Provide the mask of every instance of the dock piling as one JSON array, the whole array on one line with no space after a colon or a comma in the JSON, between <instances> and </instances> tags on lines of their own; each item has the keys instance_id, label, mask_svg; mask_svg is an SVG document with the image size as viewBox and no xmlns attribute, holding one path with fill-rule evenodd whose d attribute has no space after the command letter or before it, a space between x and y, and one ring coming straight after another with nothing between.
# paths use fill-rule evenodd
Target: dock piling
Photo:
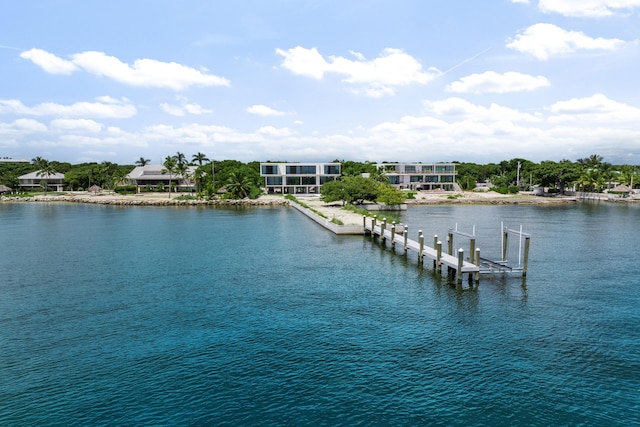
<instances>
[{"instance_id":1,"label":"dock piling","mask_svg":"<svg viewBox=\"0 0 640 427\"><path fill-rule=\"evenodd\" d=\"M461 284L462 283L463 275L462 270L464 259L464 251L461 247L458 251L458 263L456 271L456 278L457 284Z\"/></svg>"},{"instance_id":2,"label":"dock piling","mask_svg":"<svg viewBox=\"0 0 640 427\"><path fill-rule=\"evenodd\" d=\"M422 230L419 230L419 262L422 263L424 253L424 236Z\"/></svg>"},{"instance_id":3,"label":"dock piling","mask_svg":"<svg viewBox=\"0 0 640 427\"><path fill-rule=\"evenodd\" d=\"M408 225L405 225L404 228L404 236L403 234L404 240L404 252L406 253L408 250Z\"/></svg>"}]
</instances>

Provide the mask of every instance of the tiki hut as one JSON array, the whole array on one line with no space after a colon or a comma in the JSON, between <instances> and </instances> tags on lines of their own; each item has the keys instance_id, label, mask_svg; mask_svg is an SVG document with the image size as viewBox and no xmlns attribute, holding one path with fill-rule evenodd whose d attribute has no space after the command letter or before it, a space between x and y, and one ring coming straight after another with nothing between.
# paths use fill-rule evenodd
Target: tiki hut
<instances>
[{"instance_id":1,"label":"tiki hut","mask_svg":"<svg viewBox=\"0 0 640 427\"><path fill-rule=\"evenodd\" d=\"M12 188L9 187L5 185L0 185L0 194L9 193L11 193L13 191Z\"/></svg>"},{"instance_id":2,"label":"tiki hut","mask_svg":"<svg viewBox=\"0 0 640 427\"><path fill-rule=\"evenodd\" d=\"M102 189L101 187L97 185L94 185L89 188L89 191L95 194L101 193Z\"/></svg>"}]
</instances>

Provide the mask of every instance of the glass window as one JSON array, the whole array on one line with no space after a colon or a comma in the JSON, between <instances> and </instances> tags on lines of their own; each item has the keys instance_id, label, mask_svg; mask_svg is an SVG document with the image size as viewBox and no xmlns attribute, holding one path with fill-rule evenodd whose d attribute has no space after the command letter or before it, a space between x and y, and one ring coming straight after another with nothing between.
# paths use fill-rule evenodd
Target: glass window
<instances>
[{"instance_id":1,"label":"glass window","mask_svg":"<svg viewBox=\"0 0 640 427\"><path fill-rule=\"evenodd\" d=\"M341 171L341 169L340 165L325 165L324 168L324 174L329 175L340 175Z\"/></svg>"},{"instance_id":2,"label":"glass window","mask_svg":"<svg viewBox=\"0 0 640 427\"><path fill-rule=\"evenodd\" d=\"M410 182L422 182L423 178L421 175L411 175L410 178Z\"/></svg>"},{"instance_id":3,"label":"glass window","mask_svg":"<svg viewBox=\"0 0 640 427\"><path fill-rule=\"evenodd\" d=\"M312 174L316 174L316 166L314 165L290 165L286 166L286 174L291 175Z\"/></svg>"},{"instance_id":4,"label":"glass window","mask_svg":"<svg viewBox=\"0 0 640 427\"><path fill-rule=\"evenodd\" d=\"M302 185L316 185L316 177L314 176L304 176L300 178L302 179Z\"/></svg>"},{"instance_id":5,"label":"glass window","mask_svg":"<svg viewBox=\"0 0 640 427\"><path fill-rule=\"evenodd\" d=\"M273 175L278 173L278 169L277 165L262 165L262 174L265 175Z\"/></svg>"},{"instance_id":6,"label":"glass window","mask_svg":"<svg viewBox=\"0 0 640 427\"><path fill-rule=\"evenodd\" d=\"M408 173L412 173L416 171L416 166L414 165L406 165L405 168L405 172Z\"/></svg>"},{"instance_id":7,"label":"glass window","mask_svg":"<svg viewBox=\"0 0 640 427\"><path fill-rule=\"evenodd\" d=\"M300 177L287 177L286 180L286 184L290 186L299 185L300 185Z\"/></svg>"},{"instance_id":8,"label":"glass window","mask_svg":"<svg viewBox=\"0 0 640 427\"><path fill-rule=\"evenodd\" d=\"M320 183L321 185L331 181L335 180L335 177L324 176L320 176Z\"/></svg>"},{"instance_id":9,"label":"glass window","mask_svg":"<svg viewBox=\"0 0 640 427\"><path fill-rule=\"evenodd\" d=\"M393 185L397 185L400 184L400 177L398 176L389 176L389 183Z\"/></svg>"},{"instance_id":10,"label":"glass window","mask_svg":"<svg viewBox=\"0 0 640 427\"><path fill-rule=\"evenodd\" d=\"M282 184L282 178L281 176L277 176L275 177L268 177L266 178L266 182L268 186L281 186Z\"/></svg>"}]
</instances>

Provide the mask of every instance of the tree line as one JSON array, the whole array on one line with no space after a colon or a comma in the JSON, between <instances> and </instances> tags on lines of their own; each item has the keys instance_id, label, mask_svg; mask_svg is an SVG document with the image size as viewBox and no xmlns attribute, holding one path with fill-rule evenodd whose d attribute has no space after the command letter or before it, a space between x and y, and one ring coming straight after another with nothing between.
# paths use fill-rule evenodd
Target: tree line
<instances>
[{"instance_id":1,"label":"tree line","mask_svg":"<svg viewBox=\"0 0 640 427\"><path fill-rule=\"evenodd\" d=\"M616 183L640 188L640 167L632 165L614 165L605 161L602 156L595 154L575 161L564 160L558 161L547 160L537 163L521 158L502 161L498 163L481 164L454 161L456 168L456 181L463 190L473 190L478 183L491 183L497 191L514 191L531 189L535 184L562 194L569 188L575 187L579 191L600 192ZM245 163L234 160L212 161L202 153L193 154L190 159L181 152L166 157L163 162L163 169L171 181L177 175L193 182L197 193L211 198L222 191L234 198L257 197L263 184L260 174L260 162L256 161ZM52 175L57 172L64 173L67 190L88 190L93 184L112 191L127 185L126 176L137 166L145 166L151 161L141 156L133 165L120 165L106 161L100 163L92 162L73 165L66 162L50 161L37 156L29 163L0 162L0 183L12 188L18 188L18 176L37 171L43 177ZM386 192L390 202L398 196L385 186L348 178L369 174L370 180L380 183L385 183L384 170L378 170L376 162L366 161L333 160L342 164L342 184L352 189L358 188L365 193L375 187ZM332 184L324 192L334 191L337 184ZM176 190L171 182L166 191Z\"/></svg>"}]
</instances>

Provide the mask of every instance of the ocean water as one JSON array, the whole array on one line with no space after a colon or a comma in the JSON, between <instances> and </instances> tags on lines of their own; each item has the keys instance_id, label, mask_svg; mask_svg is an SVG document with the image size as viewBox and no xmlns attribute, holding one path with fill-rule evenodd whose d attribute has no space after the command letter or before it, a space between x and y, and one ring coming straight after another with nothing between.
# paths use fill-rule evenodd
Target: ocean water
<instances>
[{"instance_id":1,"label":"ocean water","mask_svg":"<svg viewBox=\"0 0 640 427\"><path fill-rule=\"evenodd\" d=\"M483 276L478 289L456 288L417 262L417 254L404 255L363 236L335 236L290 208L123 207L69 204L0 204L0 426L277 425L308 426L497 425L640 425L640 206L592 202L558 206L414 206L401 216L413 234L422 229L429 244L434 233L444 238L449 227L470 233L474 224L483 256L499 258L501 222L532 234L528 277ZM509 246L509 259L517 261L519 249ZM455 248L468 244L455 236Z\"/></svg>"}]
</instances>

